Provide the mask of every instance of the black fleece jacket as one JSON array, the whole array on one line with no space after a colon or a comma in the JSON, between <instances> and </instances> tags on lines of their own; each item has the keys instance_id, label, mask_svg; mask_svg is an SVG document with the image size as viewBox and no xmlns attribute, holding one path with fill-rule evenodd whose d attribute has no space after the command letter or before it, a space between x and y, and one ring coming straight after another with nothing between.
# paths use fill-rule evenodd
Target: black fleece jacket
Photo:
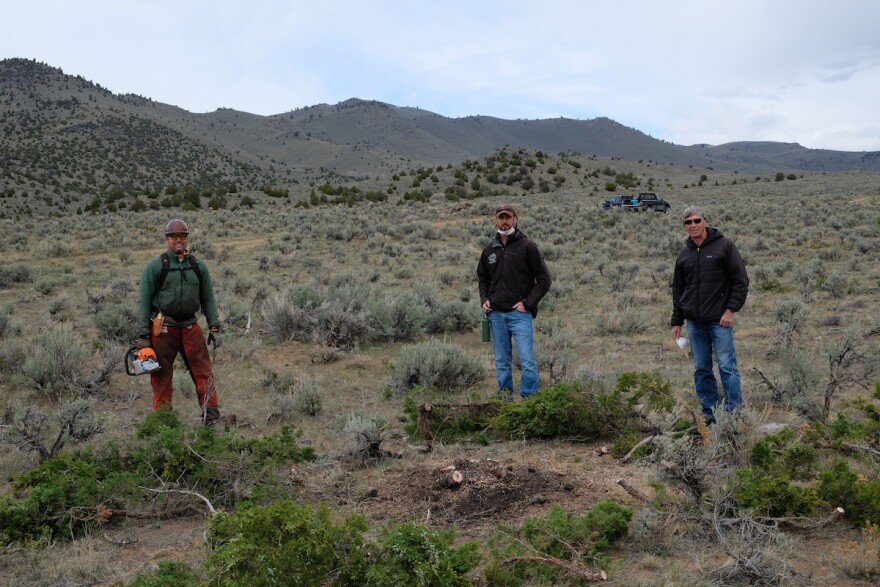
<instances>
[{"instance_id":1,"label":"black fleece jacket","mask_svg":"<svg viewBox=\"0 0 880 587\"><path fill-rule=\"evenodd\" d=\"M726 310L739 311L745 303L748 291L749 280L744 263L734 243L725 237L716 228L707 228L707 238L698 247L689 236L677 258L672 283L673 308L671 326L682 326L685 319L702 322L719 320Z\"/></svg>"},{"instance_id":2,"label":"black fleece jacket","mask_svg":"<svg viewBox=\"0 0 880 587\"><path fill-rule=\"evenodd\" d=\"M549 290L552 281L545 263L536 244L517 228L514 233L507 238L507 242L503 243L497 234L493 240L482 252L477 269L481 304L488 299L493 310L502 311L511 311L517 302L521 301L534 318L537 314L539 302Z\"/></svg>"}]
</instances>

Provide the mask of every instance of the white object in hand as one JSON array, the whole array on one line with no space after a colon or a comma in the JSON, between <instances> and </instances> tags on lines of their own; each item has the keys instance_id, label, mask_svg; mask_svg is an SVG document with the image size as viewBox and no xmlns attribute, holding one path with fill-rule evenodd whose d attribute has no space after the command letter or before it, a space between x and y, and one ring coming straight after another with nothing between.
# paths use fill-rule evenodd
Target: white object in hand
<instances>
[{"instance_id":1,"label":"white object in hand","mask_svg":"<svg viewBox=\"0 0 880 587\"><path fill-rule=\"evenodd\" d=\"M679 337L676 342L677 342L678 347L682 350L684 350L688 345L688 339L685 337Z\"/></svg>"}]
</instances>

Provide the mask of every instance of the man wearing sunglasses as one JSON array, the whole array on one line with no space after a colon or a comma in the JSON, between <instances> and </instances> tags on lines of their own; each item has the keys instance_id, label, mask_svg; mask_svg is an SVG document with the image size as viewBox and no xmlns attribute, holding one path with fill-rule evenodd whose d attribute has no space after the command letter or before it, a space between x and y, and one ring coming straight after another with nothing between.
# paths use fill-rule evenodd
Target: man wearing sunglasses
<instances>
[{"instance_id":1,"label":"man wearing sunglasses","mask_svg":"<svg viewBox=\"0 0 880 587\"><path fill-rule=\"evenodd\" d=\"M214 425L219 419L218 396L206 340L195 314L201 309L206 317L209 330L208 342L216 349L220 346L220 322L211 279L206 265L188 254L188 227L184 221L175 218L166 225L165 236L166 252L150 260L142 273L139 292L139 333L138 348L153 347L161 369L150 374L154 409L171 409L173 392L173 365L177 355L181 355L195 385L203 424Z\"/></svg>"},{"instance_id":2,"label":"man wearing sunglasses","mask_svg":"<svg viewBox=\"0 0 880 587\"><path fill-rule=\"evenodd\" d=\"M733 327L734 314L742 308L747 298L749 280L744 263L734 243L722 235L718 229L707 227L705 213L698 206L690 206L684 210L682 218L689 237L676 260L672 285L673 309L671 321L671 332L674 340L681 336L682 325L687 321L687 334L691 346L695 369L694 377L696 393L701 404L702 414L707 424L715 422L714 411L720 400L712 361L713 353L717 362L724 394L725 411L733 412L741 408L743 400L734 344Z\"/></svg>"},{"instance_id":3,"label":"man wearing sunglasses","mask_svg":"<svg viewBox=\"0 0 880 587\"><path fill-rule=\"evenodd\" d=\"M539 388L538 367L533 348L533 318L537 316L538 304L551 287L551 277L536 244L517 228L517 213L510 204L500 204L495 211L496 236L483 250L477 268L479 289L482 308L489 318L498 386L501 394L512 394L514 390L512 371L512 339L516 346L522 370L520 396L525 397L533 395Z\"/></svg>"}]
</instances>

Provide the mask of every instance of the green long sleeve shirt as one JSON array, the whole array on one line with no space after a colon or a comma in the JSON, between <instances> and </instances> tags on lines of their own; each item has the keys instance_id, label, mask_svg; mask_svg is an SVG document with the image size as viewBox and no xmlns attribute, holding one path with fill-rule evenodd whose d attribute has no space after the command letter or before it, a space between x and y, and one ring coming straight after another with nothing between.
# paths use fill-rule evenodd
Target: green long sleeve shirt
<instances>
[{"instance_id":1,"label":"green long sleeve shirt","mask_svg":"<svg viewBox=\"0 0 880 587\"><path fill-rule=\"evenodd\" d=\"M152 318L156 316L160 310L165 314L165 324L173 326L187 327L197 322L196 314L200 309L206 317L209 328L221 326L211 279L207 266L200 260L196 258L204 283L200 285L199 280L186 257L181 261L174 254L169 254L170 261L168 274L160 290L156 290L157 280L162 268L161 255L150 260L144 269L141 278L139 290L139 298L138 331L143 338L148 338Z\"/></svg>"}]
</instances>

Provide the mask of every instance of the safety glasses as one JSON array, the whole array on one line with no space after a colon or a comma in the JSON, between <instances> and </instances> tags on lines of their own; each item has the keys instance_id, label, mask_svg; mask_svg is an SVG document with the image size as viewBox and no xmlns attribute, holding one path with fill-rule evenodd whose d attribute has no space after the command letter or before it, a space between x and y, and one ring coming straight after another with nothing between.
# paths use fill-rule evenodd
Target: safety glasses
<instances>
[{"instance_id":1,"label":"safety glasses","mask_svg":"<svg viewBox=\"0 0 880 587\"><path fill-rule=\"evenodd\" d=\"M184 233L174 233L170 234L166 234L166 238L169 238L170 240L179 241L184 241L188 239L188 235Z\"/></svg>"},{"instance_id":2,"label":"safety glasses","mask_svg":"<svg viewBox=\"0 0 880 587\"><path fill-rule=\"evenodd\" d=\"M695 218L691 219L687 219L683 221L685 225L697 224L701 223L703 219L701 218Z\"/></svg>"}]
</instances>

